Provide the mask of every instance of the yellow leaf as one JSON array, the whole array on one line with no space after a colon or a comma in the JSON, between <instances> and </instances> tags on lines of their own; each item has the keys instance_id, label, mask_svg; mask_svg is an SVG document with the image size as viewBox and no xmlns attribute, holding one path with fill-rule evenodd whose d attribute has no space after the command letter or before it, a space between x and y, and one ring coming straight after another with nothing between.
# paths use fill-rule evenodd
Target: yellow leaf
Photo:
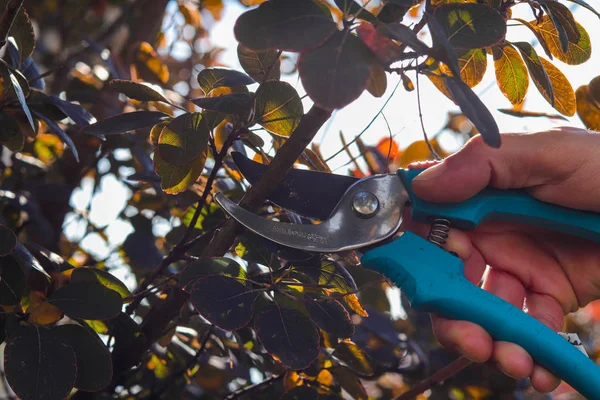
<instances>
[{"instance_id":1,"label":"yellow leaf","mask_svg":"<svg viewBox=\"0 0 600 400\"><path fill-rule=\"evenodd\" d=\"M552 55L567 64L574 65L578 65L583 63L589 59L592 51L590 38L586 30L579 23L575 22L579 33L579 39L576 44L569 40L567 52L565 54L562 50L559 35L551 19L548 15L544 15L539 25L536 21L529 21L536 31L538 31L545 40ZM570 29L567 25L564 29Z\"/></svg>"},{"instance_id":2,"label":"yellow leaf","mask_svg":"<svg viewBox=\"0 0 600 400\"><path fill-rule=\"evenodd\" d=\"M461 77L466 84L470 87L473 87L480 83L484 76L487 66L487 56L485 52L480 49L473 49L458 59Z\"/></svg>"},{"instance_id":3,"label":"yellow leaf","mask_svg":"<svg viewBox=\"0 0 600 400\"><path fill-rule=\"evenodd\" d=\"M387 87L387 77L386 72L382 65L376 60L373 60L371 63L369 81L368 79L367 88L368 92L375 97L378 98L384 95Z\"/></svg>"},{"instance_id":4,"label":"yellow leaf","mask_svg":"<svg viewBox=\"0 0 600 400\"><path fill-rule=\"evenodd\" d=\"M179 11L183 16L185 20L186 24L188 24L198 29L202 28L201 19L201 15L198 9L191 6L187 4L179 4Z\"/></svg>"},{"instance_id":5,"label":"yellow leaf","mask_svg":"<svg viewBox=\"0 0 600 400\"><path fill-rule=\"evenodd\" d=\"M405 168L411 163L421 161L429 161L435 159L429 148L424 140L411 143L400 155L398 167ZM447 154L439 145L435 138L430 140L430 144L438 155L443 159Z\"/></svg>"},{"instance_id":6,"label":"yellow leaf","mask_svg":"<svg viewBox=\"0 0 600 400\"><path fill-rule=\"evenodd\" d=\"M576 111L576 97L573 89L567 78L559 69L546 59L539 57L547 73L553 88L554 98L554 108L562 114L568 116L573 116ZM540 91L548 101L549 100L546 96L544 91Z\"/></svg>"},{"instance_id":7,"label":"yellow leaf","mask_svg":"<svg viewBox=\"0 0 600 400\"><path fill-rule=\"evenodd\" d=\"M355 294L348 294L343 297L348 306L357 314L362 317L368 317L368 313L367 312L362 306L358 298Z\"/></svg>"},{"instance_id":8,"label":"yellow leaf","mask_svg":"<svg viewBox=\"0 0 600 400\"><path fill-rule=\"evenodd\" d=\"M151 129L149 137L150 142L156 147L158 147L158 141L161 133L164 128L170 121L165 121L157 124Z\"/></svg>"},{"instance_id":9,"label":"yellow leaf","mask_svg":"<svg viewBox=\"0 0 600 400\"><path fill-rule=\"evenodd\" d=\"M529 86L529 78L527 68L518 51L508 44L505 44L492 47L497 84L499 88L504 95L513 105L517 105L523 103L525 97Z\"/></svg>"},{"instance_id":10,"label":"yellow leaf","mask_svg":"<svg viewBox=\"0 0 600 400\"><path fill-rule=\"evenodd\" d=\"M166 360L164 360L153 354L150 360L147 364L148 369L154 372L155 376L160 379L166 378L169 374L169 370L166 364Z\"/></svg>"},{"instance_id":11,"label":"yellow leaf","mask_svg":"<svg viewBox=\"0 0 600 400\"><path fill-rule=\"evenodd\" d=\"M31 322L40 325L50 325L62 319L63 315L62 311L52 304L46 302L47 300L44 294L39 291L32 291L29 295L29 305L25 311L30 313L29 320Z\"/></svg>"},{"instance_id":12,"label":"yellow leaf","mask_svg":"<svg viewBox=\"0 0 600 400\"><path fill-rule=\"evenodd\" d=\"M589 86L585 85L578 88L576 92L577 104L577 114L588 129L596 130L600 130L600 108L597 102L593 100L590 94Z\"/></svg>"},{"instance_id":13,"label":"yellow leaf","mask_svg":"<svg viewBox=\"0 0 600 400\"><path fill-rule=\"evenodd\" d=\"M298 373L294 371L288 371L285 373L284 380L284 387L286 392L301 384L303 382L302 381Z\"/></svg>"},{"instance_id":14,"label":"yellow leaf","mask_svg":"<svg viewBox=\"0 0 600 400\"><path fill-rule=\"evenodd\" d=\"M150 44L146 42L142 42L139 46L136 52L136 61L134 65L137 73L145 80L149 80L153 77L164 83L168 82L169 76L169 72L167 66L163 64L158 55Z\"/></svg>"},{"instance_id":15,"label":"yellow leaf","mask_svg":"<svg viewBox=\"0 0 600 400\"><path fill-rule=\"evenodd\" d=\"M332 387L334 383L334 379L332 374L328 370L324 369L318 373L317 378L317 382L321 385L327 387Z\"/></svg>"},{"instance_id":16,"label":"yellow leaf","mask_svg":"<svg viewBox=\"0 0 600 400\"><path fill-rule=\"evenodd\" d=\"M221 0L203 0L202 3L203 8L209 11L212 15L215 20L218 21L221 19L221 15L224 8L223 1Z\"/></svg>"}]
</instances>

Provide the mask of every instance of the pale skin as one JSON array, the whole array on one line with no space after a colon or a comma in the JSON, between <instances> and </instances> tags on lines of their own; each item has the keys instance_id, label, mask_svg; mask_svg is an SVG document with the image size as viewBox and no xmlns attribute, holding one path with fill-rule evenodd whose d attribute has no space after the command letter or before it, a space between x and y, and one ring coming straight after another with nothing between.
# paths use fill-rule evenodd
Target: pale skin
<instances>
[{"instance_id":1,"label":"pale skin","mask_svg":"<svg viewBox=\"0 0 600 400\"><path fill-rule=\"evenodd\" d=\"M483 288L520 308L525 305L528 313L556 331L562 330L565 315L600 297L600 252L598 244L571 236L521 224L489 221L472 233L452 230L445 248L458 254L465 264L465 274L474 284L484 279ZM413 181L413 189L420 198L435 202L457 202L471 197L488 185L499 188L524 188L540 200L582 210L600 211L600 133L573 128L561 128L532 134L503 134L501 149L488 148L480 137L473 138L463 149L439 163L417 164L428 169ZM533 388L540 392L549 392L555 389L561 381L537 364L521 346L505 342L496 342L479 326L466 321L454 321L433 315L432 320L435 334L442 345L456 350L473 361L491 363L508 375L518 379L530 377ZM408 228L425 235L428 227L408 222ZM484 277L486 265L491 267Z\"/></svg>"}]
</instances>

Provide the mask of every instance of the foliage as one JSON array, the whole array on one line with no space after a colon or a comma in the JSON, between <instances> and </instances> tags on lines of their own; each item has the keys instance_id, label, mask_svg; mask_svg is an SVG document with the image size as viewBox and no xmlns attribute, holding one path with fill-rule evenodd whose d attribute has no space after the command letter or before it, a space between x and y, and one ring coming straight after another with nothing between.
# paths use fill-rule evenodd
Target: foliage
<instances>
[{"instance_id":1,"label":"foliage","mask_svg":"<svg viewBox=\"0 0 600 400\"><path fill-rule=\"evenodd\" d=\"M226 1L89 1L70 7L60 2L3 0L4 9L19 5L9 21L0 18L0 32L7 31L6 51L0 62L0 307L0 337L4 344L4 375L11 390L22 399L103 398L282 398L286 399L393 398L457 358L452 351L440 348L433 337L427 315L416 314L403 302L406 318L390 318L390 284L379 275L361 268L354 253L316 254L284 248L234 226L234 240L226 239L231 224L213 199L218 191L237 201L253 196L230 154L235 151L266 164L276 163L332 173L317 144L307 147L332 111L347 107L367 91L372 97L383 97L393 74L399 75L408 93L423 75L461 110L450 114L444 131L463 141L479 133L491 147L502 145L498 124L474 90L490 68L510 107L502 111L518 117L564 118L577 114L586 126L600 131L600 76L575 91L555 61L577 66L590 59L592 39L564 2L549 0L388 0L361 2L353 0L235 0L245 8L232 30L241 71L220 64L219 51L206 36L224 17ZM358 178L449 155L436 137L426 137L403 149L390 137L370 146L359 137L344 146L353 164L346 172ZM431 388L430 399L534 398L527 382L516 382L495 370L474 366ZM130 195L116 217L132 229L120 243L113 243L114 227L97 225L93 216L98 203L79 209L73 200L86 184L95 196L110 177L123 183ZM290 222L314 223L264 201L263 192L251 207L262 216ZM521 109L533 85L560 116ZM528 28L532 36L513 43L505 38L513 22ZM592 344L594 325L567 321ZM529 6L534 16L530 20L512 19L512 9ZM98 257L86 242L91 240L109 249L107 257ZM171 56L176 43L193 50L184 59ZM599 14L583 0L571 0L589 12ZM544 52L540 55L528 40L537 38ZM283 79L297 76L300 85L294 86ZM351 145L357 146L360 156L352 156ZM267 182L263 190L271 189L279 182ZM71 223L84 228L74 235Z\"/></svg>"}]
</instances>

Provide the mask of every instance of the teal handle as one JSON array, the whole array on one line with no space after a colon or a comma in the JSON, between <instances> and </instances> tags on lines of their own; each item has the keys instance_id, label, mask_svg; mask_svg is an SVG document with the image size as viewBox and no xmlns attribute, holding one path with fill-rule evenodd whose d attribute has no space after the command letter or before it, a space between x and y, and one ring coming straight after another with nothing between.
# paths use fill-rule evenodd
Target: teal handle
<instances>
[{"instance_id":1,"label":"teal handle","mask_svg":"<svg viewBox=\"0 0 600 400\"><path fill-rule=\"evenodd\" d=\"M600 367L566 340L537 320L511 304L469 282L463 274L463 261L424 239L410 232L405 232L402 236L392 242L369 251L363 255L361 261L364 266L382 274L391 280L403 291L413 308L421 311L439 314L451 319L471 321L483 327L495 340L515 343L525 348L536 362L566 382L588 399L600 399Z\"/></svg>"},{"instance_id":2,"label":"teal handle","mask_svg":"<svg viewBox=\"0 0 600 400\"><path fill-rule=\"evenodd\" d=\"M459 203L432 203L419 198L412 192L412 180L424 169L399 169L397 173L408 191L411 203L411 218L416 221L425 223L431 222L432 218L446 218L450 220L453 227L465 230L473 230L482 222L486 220L501 220L525 223L600 242L600 214L592 212L577 210L543 202L532 197L527 191L520 189L499 189L488 187L475 196Z\"/></svg>"}]
</instances>

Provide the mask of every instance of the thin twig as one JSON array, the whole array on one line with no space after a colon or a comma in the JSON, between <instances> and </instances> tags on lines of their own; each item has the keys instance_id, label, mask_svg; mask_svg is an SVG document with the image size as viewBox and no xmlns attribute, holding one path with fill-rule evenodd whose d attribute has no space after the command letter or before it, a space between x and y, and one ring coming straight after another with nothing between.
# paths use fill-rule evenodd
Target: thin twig
<instances>
[{"instance_id":1,"label":"thin twig","mask_svg":"<svg viewBox=\"0 0 600 400\"><path fill-rule=\"evenodd\" d=\"M237 399L246 394L263 389L270 386L280 380L284 378L285 374L281 374L279 375L274 375L267 379L262 382L252 385L248 386L233 393L224 399L226 400L232 400Z\"/></svg>"},{"instance_id":2,"label":"thin twig","mask_svg":"<svg viewBox=\"0 0 600 400\"><path fill-rule=\"evenodd\" d=\"M392 145L392 133L391 128L387 119L383 113L382 112L382 117L384 120L386 124L388 130L389 136L388 152L386 161L386 165L385 174L389 173L389 168L391 155Z\"/></svg>"},{"instance_id":3,"label":"thin twig","mask_svg":"<svg viewBox=\"0 0 600 400\"><path fill-rule=\"evenodd\" d=\"M415 397L429 389L435 385L440 383L451 377L470 365L473 362L466 358L461 357L439 370L431 376L418 384L408 391L394 398L393 400L407 400L414 399Z\"/></svg>"},{"instance_id":4,"label":"thin twig","mask_svg":"<svg viewBox=\"0 0 600 400\"><path fill-rule=\"evenodd\" d=\"M345 151L346 148L356 142L371 126L383 111L395 93L400 84L401 80L399 80L392 92L375 116L371 120L363 130L351 141L348 144L331 156L324 160L326 164L327 163L340 154Z\"/></svg>"},{"instance_id":5,"label":"thin twig","mask_svg":"<svg viewBox=\"0 0 600 400\"><path fill-rule=\"evenodd\" d=\"M429 150L433 157L437 160L441 159L430 143L424 124L421 105L420 91L419 76L419 70L416 73L416 80L417 102L419 115L420 123L422 129L424 140L427 145Z\"/></svg>"}]
</instances>

